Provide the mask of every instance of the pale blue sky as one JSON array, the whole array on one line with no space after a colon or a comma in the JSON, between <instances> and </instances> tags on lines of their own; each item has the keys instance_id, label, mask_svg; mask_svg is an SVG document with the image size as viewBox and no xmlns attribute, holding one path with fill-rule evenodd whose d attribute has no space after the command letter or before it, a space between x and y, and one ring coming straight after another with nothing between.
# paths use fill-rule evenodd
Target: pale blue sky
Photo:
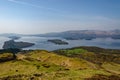
<instances>
[{"instance_id":1,"label":"pale blue sky","mask_svg":"<svg viewBox=\"0 0 120 80\"><path fill-rule=\"evenodd\" d=\"M71 30L81 30L85 29L104 30L120 29L120 0L0 0L0 33L14 33L33 34L42 33L53 32L57 32Z\"/></svg>"}]
</instances>

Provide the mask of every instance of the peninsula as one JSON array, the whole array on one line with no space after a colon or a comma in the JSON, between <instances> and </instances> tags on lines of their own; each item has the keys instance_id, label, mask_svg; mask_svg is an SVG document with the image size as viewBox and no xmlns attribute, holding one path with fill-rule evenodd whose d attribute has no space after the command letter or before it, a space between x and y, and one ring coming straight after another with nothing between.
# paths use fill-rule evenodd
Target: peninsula
<instances>
[{"instance_id":1,"label":"peninsula","mask_svg":"<svg viewBox=\"0 0 120 80\"><path fill-rule=\"evenodd\" d=\"M4 41L3 49L14 48L19 48L19 49L23 48L30 47L36 44L32 43L26 42L15 42L14 40L10 40L5 42Z\"/></svg>"}]
</instances>

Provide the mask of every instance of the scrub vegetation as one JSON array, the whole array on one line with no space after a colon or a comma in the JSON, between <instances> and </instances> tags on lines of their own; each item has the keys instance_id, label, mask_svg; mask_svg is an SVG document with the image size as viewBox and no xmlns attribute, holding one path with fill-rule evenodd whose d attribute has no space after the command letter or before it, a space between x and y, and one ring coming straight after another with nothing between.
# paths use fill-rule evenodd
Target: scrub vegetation
<instances>
[{"instance_id":1,"label":"scrub vegetation","mask_svg":"<svg viewBox=\"0 0 120 80\"><path fill-rule=\"evenodd\" d=\"M41 79L44 80L120 80L120 54L117 54L120 52L114 51L111 52L118 52L116 53L103 53L102 51L97 53L95 52L97 51L90 51L87 46L85 50L85 47L76 47L78 48L65 49L53 51L40 50L26 51L22 51L22 50L16 53L14 57L13 53L4 53L4 50L0 55L0 80L41 80Z\"/></svg>"}]
</instances>

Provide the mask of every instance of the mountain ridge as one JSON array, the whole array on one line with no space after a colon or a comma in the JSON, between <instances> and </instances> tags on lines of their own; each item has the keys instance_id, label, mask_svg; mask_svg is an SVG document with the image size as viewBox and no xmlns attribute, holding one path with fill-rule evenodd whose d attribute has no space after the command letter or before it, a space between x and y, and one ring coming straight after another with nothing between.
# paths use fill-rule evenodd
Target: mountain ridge
<instances>
[{"instance_id":1,"label":"mountain ridge","mask_svg":"<svg viewBox=\"0 0 120 80\"><path fill-rule=\"evenodd\" d=\"M90 40L88 39L101 38L107 38L120 39L120 30L118 29L109 31L95 30L73 30L61 32L56 33L52 33L40 34L34 35L32 36L45 37L61 37L67 39L73 40L82 39L86 39Z\"/></svg>"},{"instance_id":2,"label":"mountain ridge","mask_svg":"<svg viewBox=\"0 0 120 80\"><path fill-rule=\"evenodd\" d=\"M72 40L85 39L90 40L96 38L109 38L116 39L120 39L120 29L117 29L113 30L108 30L110 31L106 30L108 31L102 30L72 30L60 32L54 32L42 34L25 34L27 35L21 34L16 34L12 33L8 34L10 33L4 34L0 34L0 36L10 37L11 36L19 36L17 37L24 36L29 36L44 37L59 37L70 40Z\"/></svg>"}]
</instances>

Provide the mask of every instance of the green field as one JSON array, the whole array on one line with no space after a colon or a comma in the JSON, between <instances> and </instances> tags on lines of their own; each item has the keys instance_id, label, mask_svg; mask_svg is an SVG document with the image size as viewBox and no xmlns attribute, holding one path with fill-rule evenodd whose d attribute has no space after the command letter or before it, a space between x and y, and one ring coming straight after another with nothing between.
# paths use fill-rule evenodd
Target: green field
<instances>
[{"instance_id":1,"label":"green field","mask_svg":"<svg viewBox=\"0 0 120 80\"><path fill-rule=\"evenodd\" d=\"M116 62L111 62L107 61L107 60L103 62L101 58L101 65L98 64L93 62L92 59L97 59L96 55L94 52L90 52L84 49L80 49L74 49L60 50L57 52L64 53L65 55L53 52L51 52L43 50L39 50L29 51L25 53L23 52L25 51L17 53L15 58L11 58L13 54L11 53L6 53L0 54L0 80L91 80L93 79L98 80L98 79L102 80L102 78L105 78L105 80L109 79L112 80L111 76L114 76L115 79L118 80L120 79L120 64ZM82 55L82 57L77 57L77 56ZM67 55L70 54L72 55ZM76 56L73 55L78 55ZM71 57L72 56L74 57Z\"/></svg>"}]
</instances>

